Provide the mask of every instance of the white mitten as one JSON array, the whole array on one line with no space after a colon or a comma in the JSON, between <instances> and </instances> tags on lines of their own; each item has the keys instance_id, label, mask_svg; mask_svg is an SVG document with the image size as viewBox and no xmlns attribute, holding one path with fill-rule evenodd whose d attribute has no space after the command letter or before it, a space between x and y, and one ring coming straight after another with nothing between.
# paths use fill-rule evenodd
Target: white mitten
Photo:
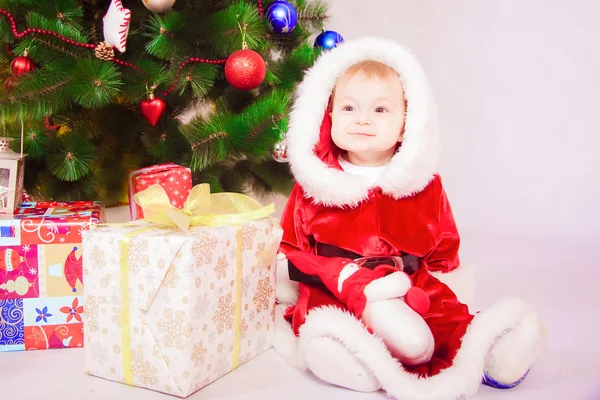
<instances>
[{"instance_id":1,"label":"white mitten","mask_svg":"<svg viewBox=\"0 0 600 400\"><path fill-rule=\"evenodd\" d=\"M421 316L414 309L407 305L404 299L412 288L410 278L403 272L396 272L375 280L367 285L364 290L367 300L367 304L361 316L362 321L376 334L381 337L393 356L400 360L404 365L416 365L430 361L434 348L434 339L431 331Z\"/></svg>"}]
</instances>

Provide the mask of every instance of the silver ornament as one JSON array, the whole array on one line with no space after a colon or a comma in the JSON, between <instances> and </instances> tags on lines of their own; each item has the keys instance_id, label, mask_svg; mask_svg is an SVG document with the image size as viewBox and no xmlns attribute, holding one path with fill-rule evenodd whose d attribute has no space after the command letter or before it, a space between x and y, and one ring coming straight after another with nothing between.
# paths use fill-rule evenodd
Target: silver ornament
<instances>
[{"instance_id":1,"label":"silver ornament","mask_svg":"<svg viewBox=\"0 0 600 400\"><path fill-rule=\"evenodd\" d=\"M284 163L288 161L288 156L287 152L288 148L286 141L285 140L280 142L279 142L274 146L273 157L277 162Z\"/></svg>"},{"instance_id":2,"label":"silver ornament","mask_svg":"<svg viewBox=\"0 0 600 400\"><path fill-rule=\"evenodd\" d=\"M153 12L160 13L165 12L171 9L174 4L176 0L142 0L143 3L145 7L149 10Z\"/></svg>"}]
</instances>

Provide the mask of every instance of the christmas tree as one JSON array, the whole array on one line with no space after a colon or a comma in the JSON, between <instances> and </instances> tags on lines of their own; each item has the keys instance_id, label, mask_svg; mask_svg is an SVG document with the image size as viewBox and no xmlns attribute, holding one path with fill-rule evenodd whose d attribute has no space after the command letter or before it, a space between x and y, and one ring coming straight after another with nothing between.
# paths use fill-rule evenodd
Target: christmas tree
<instances>
[{"instance_id":1,"label":"christmas tree","mask_svg":"<svg viewBox=\"0 0 600 400\"><path fill-rule=\"evenodd\" d=\"M1 135L17 138L24 133L23 149L26 154L25 189L34 199L57 200L98 199L109 205L126 201L127 172L141 167L169 161L192 168L194 183L208 182L214 192L224 191L264 193L287 193L293 182L288 166L272 154L285 132L292 93L303 72L327 46L315 46L311 37L323 29L328 5L318 0L266 1L210 0L66 0L0 0L0 78L5 83L0 90ZM20 151L17 139L14 150Z\"/></svg>"}]
</instances>

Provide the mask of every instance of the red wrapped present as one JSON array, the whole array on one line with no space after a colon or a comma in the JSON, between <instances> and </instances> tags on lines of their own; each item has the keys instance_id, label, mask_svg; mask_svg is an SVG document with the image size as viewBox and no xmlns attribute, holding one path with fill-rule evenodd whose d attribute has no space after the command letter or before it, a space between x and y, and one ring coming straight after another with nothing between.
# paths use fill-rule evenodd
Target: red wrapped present
<instances>
[{"instance_id":1,"label":"red wrapped present","mask_svg":"<svg viewBox=\"0 0 600 400\"><path fill-rule=\"evenodd\" d=\"M172 204L177 207L182 208L192 188L192 181L191 172L189 168L170 163L166 163L153 166L147 167L130 172L129 177L128 191L131 220L143 219L143 212L140 206L135 203L133 199L134 195L154 184L160 184L165 190Z\"/></svg>"},{"instance_id":2,"label":"red wrapped present","mask_svg":"<svg viewBox=\"0 0 600 400\"><path fill-rule=\"evenodd\" d=\"M0 352L7 351L78 347L83 346L83 325L85 318L83 294L82 233L93 225L105 221L103 203L93 202L36 202L24 203L15 211L15 215L0 217Z\"/></svg>"}]
</instances>

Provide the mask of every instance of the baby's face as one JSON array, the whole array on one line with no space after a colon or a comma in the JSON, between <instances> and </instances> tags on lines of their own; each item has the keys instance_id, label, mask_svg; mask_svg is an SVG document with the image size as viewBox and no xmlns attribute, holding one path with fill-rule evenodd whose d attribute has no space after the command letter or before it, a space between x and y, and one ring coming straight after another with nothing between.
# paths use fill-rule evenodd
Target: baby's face
<instances>
[{"instance_id":1,"label":"baby's face","mask_svg":"<svg viewBox=\"0 0 600 400\"><path fill-rule=\"evenodd\" d=\"M332 139L336 145L347 152L350 162L355 164L368 166L383 165L391 159L395 151L397 143L402 140L402 133L405 121L405 113L406 109L403 89L398 76L391 71L381 77L376 76L368 77L363 73L359 72L353 75L345 74L340 77L337 83L332 106Z\"/></svg>"}]
</instances>

